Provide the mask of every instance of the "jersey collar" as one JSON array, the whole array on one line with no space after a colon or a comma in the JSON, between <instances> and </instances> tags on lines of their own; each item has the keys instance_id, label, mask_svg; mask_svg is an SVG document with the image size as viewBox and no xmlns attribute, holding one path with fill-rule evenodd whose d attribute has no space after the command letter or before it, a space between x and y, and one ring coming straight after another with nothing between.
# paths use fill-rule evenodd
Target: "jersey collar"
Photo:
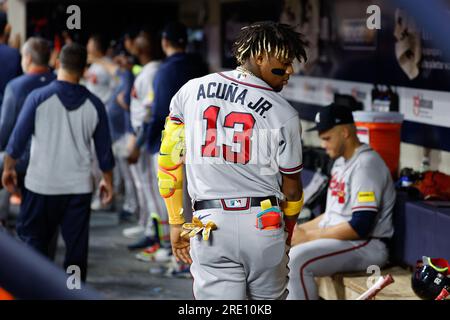
<instances>
[{"instance_id":1,"label":"jersey collar","mask_svg":"<svg viewBox=\"0 0 450 320\"><path fill-rule=\"evenodd\" d=\"M246 73L244 73L238 70L231 70L233 71L222 72L218 72L220 73L218 74L227 79L243 85L270 91L274 91L273 90L270 86L268 86L266 82L259 78L253 75Z\"/></svg>"},{"instance_id":2,"label":"jersey collar","mask_svg":"<svg viewBox=\"0 0 450 320\"><path fill-rule=\"evenodd\" d=\"M45 66L33 66L35 67L30 67L27 73L28 74L32 75L39 74L48 73L50 71L49 67Z\"/></svg>"},{"instance_id":3,"label":"jersey collar","mask_svg":"<svg viewBox=\"0 0 450 320\"><path fill-rule=\"evenodd\" d=\"M351 165L357 158L361 153L372 150L372 148L368 145L364 143L361 144L355 151L351 158L348 160L346 162L344 158L344 162L346 167L347 167Z\"/></svg>"}]
</instances>

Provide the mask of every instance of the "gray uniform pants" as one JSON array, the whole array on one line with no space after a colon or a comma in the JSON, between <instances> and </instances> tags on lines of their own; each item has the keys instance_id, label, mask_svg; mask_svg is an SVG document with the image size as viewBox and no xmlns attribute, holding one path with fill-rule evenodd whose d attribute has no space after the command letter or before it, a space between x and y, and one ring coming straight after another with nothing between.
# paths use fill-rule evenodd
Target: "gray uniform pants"
<instances>
[{"instance_id":1,"label":"gray uniform pants","mask_svg":"<svg viewBox=\"0 0 450 320\"><path fill-rule=\"evenodd\" d=\"M332 239L321 239L308 242L292 247L289 253L289 269L288 300L315 300L319 299L317 287L314 277L330 276L340 272L365 271L371 265L376 265L381 268L386 264L388 257L388 251L386 245L381 241L377 239L352 241L347 241Z\"/></svg>"},{"instance_id":2,"label":"gray uniform pants","mask_svg":"<svg viewBox=\"0 0 450 320\"><path fill-rule=\"evenodd\" d=\"M136 192L138 201L139 211L139 224L145 227L150 217L151 211L150 205L151 201L150 187L149 185L148 174L149 166L148 161L149 157L148 153L143 150L137 163L130 166L130 170L133 181L136 188ZM154 235L154 229L153 232L150 228L148 236Z\"/></svg>"},{"instance_id":3,"label":"gray uniform pants","mask_svg":"<svg viewBox=\"0 0 450 320\"><path fill-rule=\"evenodd\" d=\"M256 215L261 211L261 207L252 207L246 210L234 211L219 209L198 210L193 213L205 224L211 219L217 226L217 230L212 231L209 241L204 241L200 233L191 239L191 248L190 252L193 262L190 270L194 279L193 292L196 299L204 300L209 299L233 299L237 300L252 299L285 299L286 293L288 271L287 266L288 258L287 254L288 248L286 244L287 234L284 230L284 224L280 229L268 230L261 230L256 228Z\"/></svg>"},{"instance_id":4,"label":"gray uniform pants","mask_svg":"<svg viewBox=\"0 0 450 320\"><path fill-rule=\"evenodd\" d=\"M159 153L153 154L148 154L148 163L149 169L147 172L147 178L149 182L150 194L151 200L150 204L150 208L151 212L158 214L162 226L160 232L160 236L162 241L169 243L170 241L170 233L168 221L168 215L164 201L159 192L158 177L157 179L158 169L158 158Z\"/></svg>"},{"instance_id":5,"label":"gray uniform pants","mask_svg":"<svg viewBox=\"0 0 450 320\"><path fill-rule=\"evenodd\" d=\"M136 187L138 201L139 203L139 224L145 227L145 235L149 237L154 237L156 234L155 226L152 219L152 215L156 215L158 216L163 227L162 226L160 237L165 241L169 242L169 236L168 217L164 202L159 193L157 175L158 166L157 159L158 154L149 154L145 145L141 150L141 154L138 161L135 165L130 166L132 178Z\"/></svg>"},{"instance_id":6,"label":"gray uniform pants","mask_svg":"<svg viewBox=\"0 0 450 320\"><path fill-rule=\"evenodd\" d=\"M112 148L116 163L114 175L114 182L115 190L118 190L118 188L123 181L124 191L124 198L122 210L127 211L132 213L136 213L138 209L138 204L137 199L136 188L133 182L130 166L127 161L126 157L127 157L126 151L127 137L125 134L122 138L115 142L113 144Z\"/></svg>"}]
</instances>

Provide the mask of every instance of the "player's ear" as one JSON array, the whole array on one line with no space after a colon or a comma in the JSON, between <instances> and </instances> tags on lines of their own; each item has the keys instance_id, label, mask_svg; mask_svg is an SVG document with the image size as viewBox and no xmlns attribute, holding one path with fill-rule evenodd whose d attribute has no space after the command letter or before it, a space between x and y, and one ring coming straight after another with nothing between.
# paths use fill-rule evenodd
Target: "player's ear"
<instances>
[{"instance_id":1,"label":"player's ear","mask_svg":"<svg viewBox=\"0 0 450 320\"><path fill-rule=\"evenodd\" d=\"M255 59L255 63L260 67L264 62L265 58L263 54L259 54L257 55L256 55L254 59Z\"/></svg>"},{"instance_id":2,"label":"player's ear","mask_svg":"<svg viewBox=\"0 0 450 320\"><path fill-rule=\"evenodd\" d=\"M343 127L342 125L341 131L344 138L347 139L352 135L353 131L351 125L344 125Z\"/></svg>"}]
</instances>

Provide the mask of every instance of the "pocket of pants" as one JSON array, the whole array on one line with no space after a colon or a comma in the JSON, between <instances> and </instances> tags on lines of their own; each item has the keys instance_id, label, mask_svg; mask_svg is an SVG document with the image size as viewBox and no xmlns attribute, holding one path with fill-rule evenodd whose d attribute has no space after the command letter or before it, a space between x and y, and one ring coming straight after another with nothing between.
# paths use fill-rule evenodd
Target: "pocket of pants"
<instances>
[{"instance_id":1,"label":"pocket of pants","mask_svg":"<svg viewBox=\"0 0 450 320\"><path fill-rule=\"evenodd\" d=\"M272 207L268 209L261 212L256 215L256 221L255 226L258 230L263 231L277 231L282 228L283 224L282 212L276 207Z\"/></svg>"}]
</instances>

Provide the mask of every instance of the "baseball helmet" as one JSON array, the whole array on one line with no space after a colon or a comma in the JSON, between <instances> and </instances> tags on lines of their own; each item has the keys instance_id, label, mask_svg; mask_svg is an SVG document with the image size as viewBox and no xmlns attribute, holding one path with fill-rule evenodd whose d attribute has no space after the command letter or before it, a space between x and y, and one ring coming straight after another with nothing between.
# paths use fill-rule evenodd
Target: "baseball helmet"
<instances>
[{"instance_id":1,"label":"baseball helmet","mask_svg":"<svg viewBox=\"0 0 450 320\"><path fill-rule=\"evenodd\" d=\"M424 256L422 260L418 260L416 266L414 273L412 275L412 288L416 295L422 299L429 300L435 300L444 288L449 289L450 287L450 265L445 259L439 258L432 258Z\"/></svg>"}]
</instances>

